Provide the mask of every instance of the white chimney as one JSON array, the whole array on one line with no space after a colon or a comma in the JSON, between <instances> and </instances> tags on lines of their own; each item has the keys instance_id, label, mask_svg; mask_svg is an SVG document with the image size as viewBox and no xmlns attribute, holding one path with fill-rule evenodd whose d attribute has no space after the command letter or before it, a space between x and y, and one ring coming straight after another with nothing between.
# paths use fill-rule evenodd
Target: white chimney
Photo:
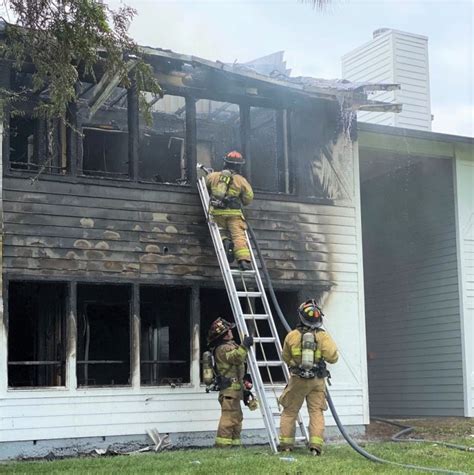
<instances>
[{"instance_id":1,"label":"white chimney","mask_svg":"<svg viewBox=\"0 0 474 475\"><path fill-rule=\"evenodd\" d=\"M401 90L374 94L371 98L382 101L403 103L403 109L401 113L366 112L359 112L358 117L359 121L423 130L431 130L431 110L429 76L428 49L428 37L386 28L381 28L374 31L372 40L348 53L342 57L342 77L350 81L359 82L367 81L397 83L401 85Z\"/></svg>"}]
</instances>

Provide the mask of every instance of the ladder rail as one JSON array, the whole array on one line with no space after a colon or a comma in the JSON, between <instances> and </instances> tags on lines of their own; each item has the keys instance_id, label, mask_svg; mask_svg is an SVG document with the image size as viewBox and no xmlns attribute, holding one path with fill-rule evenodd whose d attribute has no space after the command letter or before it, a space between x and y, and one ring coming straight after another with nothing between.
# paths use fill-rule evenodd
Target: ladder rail
<instances>
[{"instance_id":1,"label":"ladder rail","mask_svg":"<svg viewBox=\"0 0 474 475\"><path fill-rule=\"evenodd\" d=\"M240 337L242 337L249 334L247 325L245 319L239 317L243 313L233 278L226 258L222 259L225 253L221 237L218 228L209 215L209 196L205 182L203 177L198 181L198 188L205 211L210 232L214 246L217 251L219 264L229 298L231 307ZM265 390L257 362L255 350L252 346L249 351L249 356L247 360L247 364L252 375L254 386L260 400L260 407L264 421L268 436L270 445L275 453L278 445L278 432L275 426L273 416L269 409L269 406L266 400Z\"/></svg>"},{"instance_id":2,"label":"ladder rail","mask_svg":"<svg viewBox=\"0 0 474 475\"><path fill-rule=\"evenodd\" d=\"M247 363L253 379L254 389L260 401L260 407L272 452L277 452L279 439L278 432L273 413L267 400L266 388L259 368L266 367L274 394L277 401L277 407L279 407L270 370L271 367L278 367L282 368L285 381L289 382L290 374L287 366L282 359L282 348L278 333L260 274L256 259L251 245L247 231L245 231L245 236L248 243L253 271L248 273L248 277L252 276L259 292L248 291L242 276L244 292L238 291L233 276L246 274L231 269L229 265L219 229L209 212L210 197L207 188L204 176L197 181L198 189L213 243L218 259L219 266L221 271L238 331L241 338L249 334L247 320L252 321L258 334L257 320L267 320L272 337L258 337L256 343L260 343L264 361L258 361L255 347L250 347ZM264 343L274 343L279 361L267 361L265 351L263 347ZM263 306L263 313L255 314L249 298L260 298ZM309 441L308 432L300 412L297 419L300 430L305 440ZM251 313L244 313L240 299L246 297L248 302Z\"/></svg>"},{"instance_id":3,"label":"ladder rail","mask_svg":"<svg viewBox=\"0 0 474 475\"><path fill-rule=\"evenodd\" d=\"M260 272L258 272L257 262L253 251L247 231L245 231L246 238L248 243L253 267L256 271L255 274L255 278L259 290L262 294L262 302L264 306L264 310L267 315L272 316L272 314L269 302L267 298ZM268 321L272 334L275 338L275 345L279 359L283 361L282 354L283 356L283 351L276 326L273 318L268 318ZM309 434L300 411L297 417L297 422L303 437L309 442ZM285 378L286 383L288 383L291 376L287 365L283 363L282 368Z\"/></svg>"}]
</instances>

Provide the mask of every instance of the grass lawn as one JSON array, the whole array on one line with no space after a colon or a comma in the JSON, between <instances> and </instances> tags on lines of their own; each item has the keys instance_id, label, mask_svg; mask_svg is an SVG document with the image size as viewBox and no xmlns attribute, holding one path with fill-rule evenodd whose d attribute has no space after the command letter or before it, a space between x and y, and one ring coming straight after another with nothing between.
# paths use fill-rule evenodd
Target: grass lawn
<instances>
[{"instance_id":1,"label":"grass lawn","mask_svg":"<svg viewBox=\"0 0 474 475\"><path fill-rule=\"evenodd\" d=\"M177 450L160 453L146 453L131 455L75 458L51 461L17 462L0 464L0 473L17 474L53 474L57 473L80 474L123 474L148 473L171 474L233 474L264 474L305 475L323 473L332 475L385 473L390 474L414 473L414 471L393 466L371 462L356 453L346 444L326 446L323 457L311 457L305 449L298 449L290 454L273 455L267 447L252 447L237 449L221 449ZM378 457L397 462L441 468L453 471L474 474L474 453L444 448L430 444L384 442L384 443L365 443L365 449ZM450 440L465 445L473 446L473 438L454 437ZM294 461L281 460L283 456L294 457Z\"/></svg>"}]
</instances>

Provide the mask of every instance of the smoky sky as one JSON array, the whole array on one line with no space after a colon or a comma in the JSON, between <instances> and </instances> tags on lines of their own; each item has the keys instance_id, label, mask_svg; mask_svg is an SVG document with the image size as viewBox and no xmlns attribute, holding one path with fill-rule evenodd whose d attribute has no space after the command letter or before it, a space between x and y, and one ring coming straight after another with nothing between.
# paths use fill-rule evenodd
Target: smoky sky
<instances>
[{"instance_id":1,"label":"smoky sky","mask_svg":"<svg viewBox=\"0 0 474 475\"><path fill-rule=\"evenodd\" d=\"M428 0L335 0L322 12L296 0L204 0L126 0L126 4L136 9L137 14L129 31L139 44L168 49L178 52L226 62L243 62L284 49L287 66L292 69L292 74L326 78L341 78L341 56L370 40L375 29L386 27L428 36L432 111L434 115L433 131L470 136L474 135L473 117L474 113L473 96L473 43L474 3L469 0L444 1ZM124 2L109 0L113 8Z\"/></svg>"}]
</instances>

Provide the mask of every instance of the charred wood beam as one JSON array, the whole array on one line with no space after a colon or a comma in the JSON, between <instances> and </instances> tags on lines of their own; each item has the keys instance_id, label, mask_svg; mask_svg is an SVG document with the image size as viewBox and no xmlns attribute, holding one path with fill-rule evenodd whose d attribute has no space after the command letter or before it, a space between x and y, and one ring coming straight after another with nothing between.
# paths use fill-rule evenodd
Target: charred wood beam
<instances>
[{"instance_id":1,"label":"charred wood beam","mask_svg":"<svg viewBox=\"0 0 474 475\"><path fill-rule=\"evenodd\" d=\"M77 104L76 101L69 103L66 113L67 133L66 144L66 152L69 168L69 172L72 176L76 176L78 171L78 162L79 143L82 139L78 126L78 119L77 115L78 111Z\"/></svg>"},{"instance_id":2,"label":"charred wood beam","mask_svg":"<svg viewBox=\"0 0 474 475\"><path fill-rule=\"evenodd\" d=\"M287 142L286 119L286 110L278 110L276 113L276 140L277 160L278 182L278 190L282 192L289 193L289 168L288 157Z\"/></svg>"},{"instance_id":3,"label":"charred wood beam","mask_svg":"<svg viewBox=\"0 0 474 475\"><path fill-rule=\"evenodd\" d=\"M100 108L106 101L110 96L115 88L121 82L123 73L119 72L112 76L108 73L104 74L93 90L91 98L89 100L88 104L90 108L89 115L90 120ZM129 72L135 66L136 62L134 60L127 62L127 71Z\"/></svg>"},{"instance_id":4,"label":"charred wood beam","mask_svg":"<svg viewBox=\"0 0 474 475\"><path fill-rule=\"evenodd\" d=\"M138 175L139 145L139 96L136 81L131 78L131 85L127 92L128 114L128 126L129 152L128 156L129 160L129 175L131 180L138 181Z\"/></svg>"},{"instance_id":5,"label":"charred wood beam","mask_svg":"<svg viewBox=\"0 0 474 475\"><path fill-rule=\"evenodd\" d=\"M196 114L196 100L191 97L186 97L186 173L186 177L189 183L194 184L197 180L196 166L197 164L197 137Z\"/></svg>"},{"instance_id":6,"label":"charred wood beam","mask_svg":"<svg viewBox=\"0 0 474 475\"><path fill-rule=\"evenodd\" d=\"M117 98L108 105L111 107L113 107L123 100L127 94L127 90L126 90L119 94ZM123 107L123 104L122 105Z\"/></svg>"},{"instance_id":7,"label":"charred wood beam","mask_svg":"<svg viewBox=\"0 0 474 475\"><path fill-rule=\"evenodd\" d=\"M249 140L250 142L250 106L247 104L240 104L240 125L241 147L241 151L246 161L243 168L244 175L246 176L249 181L251 181L251 170L250 161L251 163Z\"/></svg>"}]
</instances>

